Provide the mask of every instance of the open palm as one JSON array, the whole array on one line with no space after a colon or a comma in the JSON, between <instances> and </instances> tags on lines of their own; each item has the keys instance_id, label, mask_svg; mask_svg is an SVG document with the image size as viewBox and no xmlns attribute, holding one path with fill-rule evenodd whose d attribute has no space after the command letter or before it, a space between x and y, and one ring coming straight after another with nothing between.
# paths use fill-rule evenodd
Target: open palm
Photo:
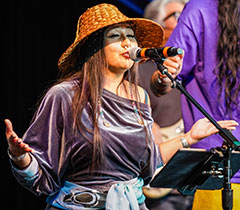
<instances>
[{"instance_id":1,"label":"open palm","mask_svg":"<svg viewBox=\"0 0 240 210\"><path fill-rule=\"evenodd\" d=\"M15 156L19 156L27 152L33 152L33 149L29 147L29 145L23 142L21 138L20 139L14 131L13 132L13 127L11 121L7 119L5 119L6 131L6 136L8 143L10 152Z\"/></svg>"},{"instance_id":2,"label":"open palm","mask_svg":"<svg viewBox=\"0 0 240 210\"><path fill-rule=\"evenodd\" d=\"M218 129L206 118L204 118L199 120L194 124L189 132L189 136L192 141L192 144L196 143L202 139L207 137L218 132ZM222 121L218 121L217 123L223 128L225 128L229 130L233 130L237 129L235 127L239 125L236 121L232 120L226 120Z\"/></svg>"}]
</instances>

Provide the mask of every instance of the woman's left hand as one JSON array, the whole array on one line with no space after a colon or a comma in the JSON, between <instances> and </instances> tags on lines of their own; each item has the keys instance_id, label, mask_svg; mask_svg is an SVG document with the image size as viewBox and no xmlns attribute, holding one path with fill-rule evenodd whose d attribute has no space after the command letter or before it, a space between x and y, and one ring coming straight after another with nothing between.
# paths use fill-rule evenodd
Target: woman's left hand
<instances>
[{"instance_id":1,"label":"woman's left hand","mask_svg":"<svg viewBox=\"0 0 240 210\"><path fill-rule=\"evenodd\" d=\"M218 130L207 118L203 118L203 119L198 120L192 127L190 131L185 134L189 144L191 145L198 142L204 138L208 137L209 136L218 132ZM226 120L222 121L218 121L217 123L223 128L225 128L229 130L235 130L237 125L239 125L238 122L237 122L233 120Z\"/></svg>"}]
</instances>

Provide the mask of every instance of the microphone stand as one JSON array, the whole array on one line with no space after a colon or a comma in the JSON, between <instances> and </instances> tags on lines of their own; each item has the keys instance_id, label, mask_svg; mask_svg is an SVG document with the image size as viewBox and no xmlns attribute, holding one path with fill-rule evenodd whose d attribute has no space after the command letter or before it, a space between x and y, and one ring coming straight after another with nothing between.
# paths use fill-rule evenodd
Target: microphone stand
<instances>
[{"instance_id":1,"label":"microphone stand","mask_svg":"<svg viewBox=\"0 0 240 210\"><path fill-rule=\"evenodd\" d=\"M233 204L233 190L231 189L231 185L230 181L232 172L231 165L231 154L232 150L239 150L240 146L240 142L234 137L230 131L226 129L221 127L209 114L194 98L190 95L182 85L181 81L177 79L175 79L169 74L167 69L163 64L163 60L160 56L160 58L154 60L157 65L159 70L161 74L165 75L171 80L172 84L171 88L176 88L181 91L181 93L185 95L185 96L212 124L218 129L219 133L219 134L223 139L225 144L220 149L224 156L223 162L224 166L223 174L224 176L224 181L222 193L222 206L224 210L232 210ZM210 151L219 150L219 148L215 148Z\"/></svg>"}]
</instances>

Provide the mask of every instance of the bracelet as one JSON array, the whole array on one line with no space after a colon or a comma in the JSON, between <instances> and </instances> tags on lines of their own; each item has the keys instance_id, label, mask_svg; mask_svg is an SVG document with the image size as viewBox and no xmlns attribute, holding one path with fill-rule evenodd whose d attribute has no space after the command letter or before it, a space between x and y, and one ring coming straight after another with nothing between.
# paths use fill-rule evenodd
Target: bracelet
<instances>
[{"instance_id":1,"label":"bracelet","mask_svg":"<svg viewBox=\"0 0 240 210\"><path fill-rule=\"evenodd\" d=\"M183 147L184 148L188 148L190 146L186 139L183 137L181 137L180 140Z\"/></svg>"},{"instance_id":2,"label":"bracelet","mask_svg":"<svg viewBox=\"0 0 240 210\"><path fill-rule=\"evenodd\" d=\"M9 148L7 149L7 153L10 159L14 161L20 161L24 159L26 155L26 153L23 154L19 156L15 156L11 154Z\"/></svg>"}]
</instances>

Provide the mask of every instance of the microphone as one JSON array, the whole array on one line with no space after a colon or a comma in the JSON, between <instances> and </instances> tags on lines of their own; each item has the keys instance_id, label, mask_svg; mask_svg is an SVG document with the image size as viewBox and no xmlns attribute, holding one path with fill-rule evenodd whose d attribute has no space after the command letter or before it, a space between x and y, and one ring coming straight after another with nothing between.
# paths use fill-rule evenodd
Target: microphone
<instances>
[{"instance_id":1,"label":"microphone","mask_svg":"<svg viewBox=\"0 0 240 210\"><path fill-rule=\"evenodd\" d=\"M174 56L183 54L183 49L174 47L170 47L152 48L145 48L134 47L129 50L130 59L131 59L136 62L141 60L142 59L149 58L154 60L158 60L161 58L165 58Z\"/></svg>"}]
</instances>

